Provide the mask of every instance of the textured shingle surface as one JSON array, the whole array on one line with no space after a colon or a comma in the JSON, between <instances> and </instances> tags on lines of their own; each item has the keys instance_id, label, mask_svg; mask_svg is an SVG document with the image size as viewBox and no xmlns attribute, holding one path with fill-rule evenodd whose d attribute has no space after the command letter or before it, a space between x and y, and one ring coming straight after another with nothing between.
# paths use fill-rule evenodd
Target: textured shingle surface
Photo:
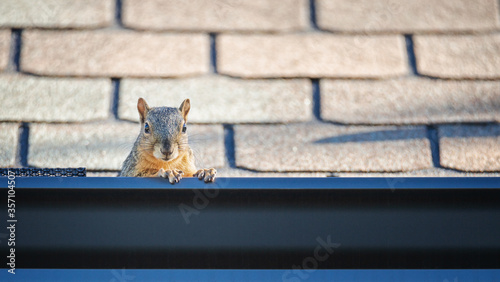
<instances>
[{"instance_id":1,"label":"textured shingle surface","mask_svg":"<svg viewBox=\"0 0 500 282\"><path fill-rule=\"evenodd\" d=\"M430 32L491 30L499 28L498 5L497 0L406 0L402 1L394 0L317 0L318 24L321 28L337 31L394 31L407 33L416 32Z\"/></svg>"},{"instance_id":2,"label":"textured shingle surface","mask_svg":"<svg viewBox=\"0 0 500 282\"><path fill-rule=\"evenodd\" d=\"M226 165L225 149L224 144L224 133L222 125L188 125L189 135L189 143L194 152L197 168L210 168L214 167L218 168Z\"/></svg>"},{"instance_id":3,"label":"textured shingle surface","mask_svg":"<svg viewBox=\"0 0 500 282\"><path fill-rule=\"evenodd\" d=\"M4 75L0 77L0 101L2 101L2 110L0 113L0 120L12 121L77 122L102 119L108 118L110 112L111 92L111 81L108 79L101 79L49 78L19 75Z\"/></svg>"},{"instance_id":4,"label":"textured shingle surface","mask_svg":"<svg viewBox=\"0 0 500 282\"><path fill-rule=\"evenodd\" d=\"M318 34L310 34L308 35L222 35L217 38L218 54L218 72L228 75L246 77L368 77L366 78L397 76L408 72L405 50L404 40L402 36L387 35L370 37L360 36L349 36Z\"/></svg>"},{"instance_id":5,"label":"textured shingle surface","mask_svg":"<svg viewBox=\"0 0 500 282\"><path fill-rule=\"evenodd\" d=\"M1 123L0 126L0 167L10 167L14 166L18 141L19 124L9 123Z\"/></svg>"},{"instance_id":6,"label":"textured shingle surface","mask_svg":"<svg viewBox=\"0 0 500 282\"><path fill-rule=\"evenodd\" d=\"M11 32L8 30L0 30L0 71L4 70L7 67L9 58L10 46L11 36Z\"/></svg>"},{"instance_id":7,"label":"textured shingle surface","mask_svg":"<svg viewBox=\"0 0 500 282\"><path fill-rule=\"evenodd\" d=\"M500 78L500 34L493 34L491 35L461 35L439 36L435 35L421 36L416 36L414 40L418 71L422 74L435 77L448 78L464 78L469 79L473 78L488 79Z\"/></svg>"},{"instance_id":8,"label":"textured shingle surface","mask_svg":"<svg viewBox=\"0 0 500 282\"><path fill-rule=\"evenodd\" d=\"M30 128L28 163L33 166L42 167L86 167L90 170L120 170L123 162L129 153L140 131L138 124L124 123L96 123L94 124L75 124L71 125L49 124L33 124ZM203 143L192 145L199 162L206 162L213 166L224 166L223 149L223 139L221 127L216 126L210 127L190 126L190 133L194 135L192 139L203 140ZM190 141L196 143L196 140Z\"/></svg>"},{"instance_id":9,"label":"textured shingle surface","mask_svg":"<svg viewBox=\"0 0 500 282\"><path fill-rule=\"evenodd\" d=\"M70 125L48 124L31 124L30 131L28 161L29 165L39 167L85 167L90 170L118 170L125 159L131 148L133 143L139 132L139 126L136 124L130 124L126 123L120 124L103 123L101 124L74 124Z\"/></svg>"},{"instance_id":10,"label":"textured shingle surface","mask_svg":"<svg viewBox=\"0 0 500 282\"><path fill-rule=\"evenodd\" d=\"M233 30L246 31L286 31L307 29L308 23L308 0L240 0L218 1L196 0L185 1L161 0L125 0L124 5L123 19L125 26L141 29L172 30L229 31Z\"/></svg>"},{"instance_id":11,"label":"textured shingle surface","mask_svg":"<svg viewBox=\"0 0 500 282\"><path fill-rule=\"evenodd\" d=\"M324 172L286 172L282 173L276 172L261 172L244 169L238 168L225 168L217 170L217 175L221 177L325 177L330 176L330 173Z\"/></svg>"},{"instance_id":12,"label":"textured shingle surface","mask_svg":"<svg viewBox=\"0 0 500 282\"><path fill-rule=\"evenodd\" d=\"M207 35L197 34L166 34L140 33L124 31L115 32L107 31L92 32L88 31L25 31L23 35L23 41L21 67L22 71L46 75L69 76L100 76L115 77L138 76L178 76L199 74L207 72L209 68L209 43Z\"/></svg>"},{"instance_id":13,"label":"textured shingle surface","mask_svg":"<svg viewBox=\"0 0 500 282\"><path fill-rule=\"evenodd\" d=\"M213 76L199 77L200 78L154 80L134 79L124 79L121 85L122 95L120 96L119 117L126 120L138 121L137 102L139 97L144 97L150 106L161 106L178 107L184 99L190 98L192 107L189 116L189 121L197 123L226 123L249 122L276 122L307 121L312 118L311 110L312 106L311 82L303 79L283 80L244 80Z\"/></svg>"},{"instance_id":14,"label":"textured shingle surface","mask_svg":"<svg viewBox=\"0 0 500 282\"><path fill-rule=\"evenodd\" d=\"M321 80L321 92L322 118L326 120L344 123L381 124L422 123L479 122L488 122L500 120L500 81L451 81L409 78L403 79L376 81L330 80Z\"/></svg>"},{"instance_id":15,"label":"textured shingle surface","mask_svg":"<svg viewBox=\"0 0 500 282\"><path fill-rule=\"evenodd\" d=\"M113 21L114 0L2 0L0 3L0 27L32 27L55 28L93 28L107 26Z\"/></svg>"},{"instance_id":16,"label":"textured shingle surface","mask_svg":"<svg viewBox=\"0 0 500 282\"><path fill-rule=\"evenodd\" d=\"M339 126L327 124L291 124L287 125L259 126L235 126L236 164L242 167L256 170L271 171L403 171L427 168L432 166L430 147L426 137L427 131L422 127L413 127L409 128L397 127L361 127Z\"/></svg>"},{"instance_id":17,"label":"textured shingle surface","mask_svg":"<svg viewBox=\"0 0 500 282\"><path fill-rule=\"evenodd\" d=\"M441 165L445 167L466 171L474 171L478 172L487 171L496 171L500 170L500 125L497 124L477 126L469 125L459 125L439 126L440 148L440 153Z\"/></svg>"},{"instance_id":18,"label":"textured shingle surface","mask_svg":"<svg viewBox=\"0 0 500 282\"><path fill-rule=\"evenodd\" d=\"M343 177L382 177L386 178L388 183L390 187L395 185L405 181L402 179L396 179L402 177L500 177L500 173L490 173L466 172L453 170L442 168L430 168L432 169L427 169L411 171L407 172L377 173L334 173L334 176Z\"/></svg>"},{"instance_id":19,"label":"textured shingle surface","mask_svg":"<svg viewBox=\"0 0 500 282\"><path fill-rule=\"evenodd\" d=\"M500 122L500 13L498 0L201 0L0 0L0 137L0 166L22 165L48 167L84 166L95 175L116 175L138 133L137 98L144 97L151 106L178 106L186 98L191 98L188 131L199 167L217 167L220 176L341 176L375 176L391 178L395 176L499 176L498 129Z\"/></svg>"}]
</instances>

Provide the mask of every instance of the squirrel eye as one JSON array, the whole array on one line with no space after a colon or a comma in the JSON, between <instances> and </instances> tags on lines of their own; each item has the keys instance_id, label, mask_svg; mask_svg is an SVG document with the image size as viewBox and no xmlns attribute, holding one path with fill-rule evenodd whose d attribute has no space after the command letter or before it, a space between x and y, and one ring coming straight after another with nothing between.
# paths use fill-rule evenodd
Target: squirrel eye
<instances>
[{"instance_id":1,"label":"squirrel eye","mask_svg":"<svg viewBox=\"0 0 500 282\"><path fill-rule=\"evenodd\" d=\"M186 123L185 125L184 123L182 130L183 133L186 133L187 129Z\"/></svg>"},{"instance_id":2,"label":"squirrel eye","mask_svg":"<svg viewBox=\"0 0 500 282\"><path fill-rule=\"evenodd\" d=\"M146 122L144 126L144 132L148 134L150 133L150 127L148 123Z\"/></svg>"}]
</instances>

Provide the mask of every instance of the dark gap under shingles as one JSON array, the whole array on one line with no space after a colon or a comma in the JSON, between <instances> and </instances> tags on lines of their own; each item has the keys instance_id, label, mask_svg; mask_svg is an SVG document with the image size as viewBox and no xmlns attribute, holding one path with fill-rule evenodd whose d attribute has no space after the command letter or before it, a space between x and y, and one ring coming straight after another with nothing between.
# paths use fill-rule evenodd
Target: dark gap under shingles
<instances>
[{"instance_id":1,"label":"dark gap under shingles","mask_svg":"<svg viewBox=\"0 0 500 282\"><path fill-rule=\"evenodd\" d=\"M29 137L29 124L25 122L22 122L19 128L18 136L19 136L16 154L16 165L20 166L21 167L28 167Z\"/></svg>"},{"instance_id":2,"label":"dark gap under shingles","mask_svg":"<svg viewBox=\"0 0 500 282\"><path fill-rule=\"evenodd\" d=\"M313 30L319 30L319 28L317 24L317 20L316 5L316 1L314 0L309 0L310 18L310 24Z\"/></svg>"},{"instance_id":3,"label":"dark gap under shingles","mask_svg":"<svg viewBox=\"0 0 500 282\"><path fill-rule=\"evenodd\" d=\"M312 106L313 114L316 119L316 120L321 121L321 99L320 86L319 79L313 79L311 80L312 86Z\"/></svg>"},{"instance_id":4,"label":"dark gap under shingles","mask_svg":"<svg viewBox=\"0 0 500 282\"><path fill-rule=\"evenodd\" d=\"M409 66L411 71L413 75L417 76L419 75L416 60L415 52L414 47L413 36L409 34L405 34L405 40Z\"/></svg>"},{"instance_id":5,"label":"dark gap under shingles","mask_svg":"<svg viewBox=\"0 0 500 282\"><path fill-rule=\"evenodd\" d=\"M211 69L214 74L216 74L218 73L217 68L217 59L216 40L217 34L213 33L211 33L209 34L210 38L210 63Z\"/></svg>"},{"instance_id":6,"label":"dark gap under shingles","mask_svg":"<svg viewBox=\"0 0 500 282\"><path fill-rule=\"evenodd\" d=\"M112 89L110 107L111 117L116 120L119 120L118 111L119 100L120 86L121 82L120 78L111 78L112 85Z\"/></svg>"},{"instance_id":7,"label":"dark gap under shingles","mask_svg":"<svg viewBox=\"0 0 500 282\"><path fill-rule=\"evenodd\" d=\"M122 14L122 0L116 0L115 5L115 24L120 27L123 27Z\"/></svg>"},{"instance_id":8,"label":"dark gap under shingles","mask_svg":"<svg viewBox=\"0 0 500 282\"><path fill-rule=\"evenodd\" d=\"M430 140L431 154L432 158L433 166L437 168L442 168L440 161L440 153L439 140L438 131L435 125L428 125L427 127L429 142Z\"/></svg>"},{"instance_id":9,"label":"dark gap under shingles","mask_svg":"<svg viewBox=\"0 0 500 282\"><path fill-rule=\"evenodd\" d=\"M236 168L235 153L236 148L235 147L235 143L234 130L233 125L229 124L224 124L224 140L225 152L227 160L227 163L230 168Z\"/></svg>"},{"instance_id":10,"label":"dark gap under shingles","mask_svg":"<svg viewBox=\"0 0 500 282\"><path fill-rule=\"evenodd\" d=\"M22 39L21 41L22 35L22 30L20 29L12 29L11 36L11 44L10 48L9 61L7 69L14 72L20 72L20 62Z\"/></svg>"}]
</instances>

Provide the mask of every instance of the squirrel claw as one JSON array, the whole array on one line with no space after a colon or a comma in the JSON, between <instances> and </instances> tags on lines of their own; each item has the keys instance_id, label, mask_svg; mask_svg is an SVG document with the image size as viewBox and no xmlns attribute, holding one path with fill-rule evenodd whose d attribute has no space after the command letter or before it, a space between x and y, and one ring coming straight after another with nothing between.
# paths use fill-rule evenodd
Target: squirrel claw
<instances>
[{"instance_id":1,"label":"squirrel claw","mask_svg":"<svg viewBox=\"0 0 500 282\"><path fill-rule=\"evenodd\" d=\"M165 170L162 168L161 168L158 173L158 176L163 178L167 178L171 184L173 184L177 183L182 179L182 175L184 174L182 171L174 169L172 170Z\"/></svg>"},{"instance_id":2,"label":"squirrel claw","mask_svg":"<svg viewBox=\"0 0 500 282\"><path fill-rule=\"evenodd\" d=\"M210 182L214 182L216 177L216 170L213 168L209 169L201 169L196 172L193 176L199 178L197 179L202 180L206 183Z\"/></svg>"}]
</instances>

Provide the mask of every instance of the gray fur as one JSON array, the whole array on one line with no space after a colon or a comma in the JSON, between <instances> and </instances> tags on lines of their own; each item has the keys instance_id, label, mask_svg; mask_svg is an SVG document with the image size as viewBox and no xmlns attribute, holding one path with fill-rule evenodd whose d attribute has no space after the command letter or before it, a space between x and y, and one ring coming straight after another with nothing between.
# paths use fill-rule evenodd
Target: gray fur
<instances>
[{"instance_id":1,"label":"gray fur","mask_svg":"<svg viewBox=\"0 0 500 282\"><path fill-rule=\"evenodd\" d=\"M152 128L153 135L155 140L163 145L167 150L171 144L176 143L179 137L184 121L179 109L170 107L154 107L156 108L151 108L147 115L146 120ZM140 134L144 134L142 130Z\"/></svg>"},{"instance_id":2,"label":"gray fur","mask_svg":"<svg viewBox=\"0 0 500 282\"><path fill-rule=\"evenodd\" d=\"M140 133L134 144L133 148L124 162L119 176L140 176L136 170L140 152L139 151L140 149L145 147L152 150L155 143L159 143L163 145L164 148L168 150L173 143L178 143L181 148L181 143L187 145L187 134L182 134L181 132L184 120L179 109L171 107L152 107L147 113L145 122L148 122L151 128L152 134L151 138L145 137L144 128L145 123L141 123ZM148 139L155 140L152 144Z\"/></svg>"}]
</instances>

